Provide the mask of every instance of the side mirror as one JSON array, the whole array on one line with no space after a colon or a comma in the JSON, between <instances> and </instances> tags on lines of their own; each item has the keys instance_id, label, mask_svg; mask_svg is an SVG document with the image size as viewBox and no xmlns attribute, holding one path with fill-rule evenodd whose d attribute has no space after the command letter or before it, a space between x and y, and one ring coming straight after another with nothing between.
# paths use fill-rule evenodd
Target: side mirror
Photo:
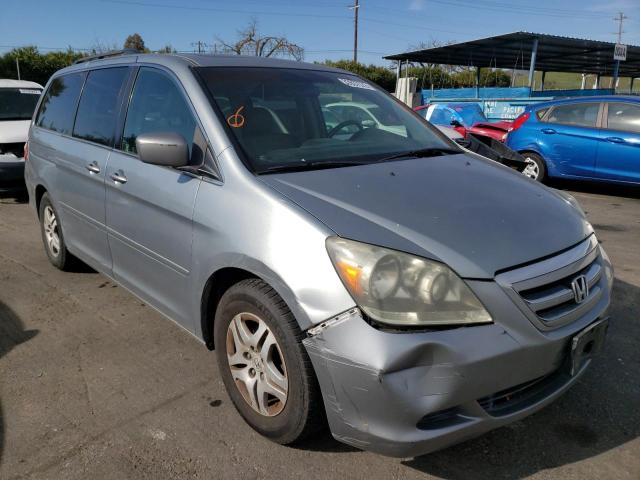
<instances>
[{"instance_id":1,"label":"side mirror","mask_svg":"<svg viewBox=\"0 0 640 480\"><path fill-rule=\"evenodd\" d=\"M375 121L371 119L367 119L362 121L361 124L364 128L368 128L375 127L376 125Z\"/></svg>"},{"instance_id":2,"label":"side mirror","mask_svg":"<svg viewBox=\"0 0 640 480\"><path fill-rule=\"evenodd\" d=\"M146 163L163 166L176 167L183 167L189 165L189 149L184 137L176 133L170 132L159 132L157 133L148 133L140 134L136 139L136 149L141 160Z\"/></svg>"},{"instance_id":3,"label":"side mirror","mask_svg":"<svg viewBox=\"0 0 640 480\"><path fill-rule=\"evenodd\" d=\"M451 122L450 120L450 125L454 126L455 127L462 127L462 124L456 119L452 117Z\"/></svg>"}]
</instances>

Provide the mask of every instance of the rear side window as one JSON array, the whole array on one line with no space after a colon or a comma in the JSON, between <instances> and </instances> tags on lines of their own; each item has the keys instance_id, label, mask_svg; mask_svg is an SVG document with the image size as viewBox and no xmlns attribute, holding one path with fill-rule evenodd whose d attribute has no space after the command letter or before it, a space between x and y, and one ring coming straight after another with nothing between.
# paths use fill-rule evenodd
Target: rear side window
<instances>
[{"instance_id":1,"label":"rear side window","mask_svg":"<svg viewBox=\"0 0 640 480\"><path fill-rule=\"evenodd\" d=\"M594 127L596 126L599 107L599 103L579 103L577 104L561 105L554 107L549 116L546 122L585 127Z\"/></svg>"},{"instance_id":2,"label":"rear side window","mask_svg":"<svg viewBox=\"0 0 640 480\"><path fill-rule=\"evenodd\" d=\"M543 108L536 111L536 118L541 121L544 116L549 110L549 108Z\"/></svg>"},{"instance_id":3,"label":"rear side window","mask_svg":"<svg viewBox=\"0 0 640 480\"><path fill-rule=\"evenodd\" d=\"M137 153L135 141L138 135L145 133L172 132L182 135L191 150L196 126L196 122L182 92L166 73L156 69L143 67L139 72L129 106L123 134L122 150L131 153Z\"/></svg>"},{"instance_id":4,"label":"rear side window","mask_svg":"<svg viewBox=\"0 0 640 480\"><path fill-rule=\"evenodd\" d=\"M38 126L64 134L71 134L75 113L77 101L81 90L84 78L84 73L76 73L55 78L51 83L43 98L36 122Z\"/></svg>"},{"instance_id":5,"label":"rear side window","mask_svg":"<svg viewBox=\"0 0 640 480\"><path fill-rule=\"evenodd\" d=\"M120 67L95 70L89 73L81 97L72 136L110 147L114 141L120 94L128 74L128 67Z\"/></svg>"},{"instance_id":6,"label":"rear side window","mask_svg":"<svg viewBox=\"0 0 640 480\"><path fill-rule=\"evenodd\" d=\"M640 106L628 103L608 103L607 128L613 130L625 131L637 133L640 133Z\"/></svg>"}]
</instances>

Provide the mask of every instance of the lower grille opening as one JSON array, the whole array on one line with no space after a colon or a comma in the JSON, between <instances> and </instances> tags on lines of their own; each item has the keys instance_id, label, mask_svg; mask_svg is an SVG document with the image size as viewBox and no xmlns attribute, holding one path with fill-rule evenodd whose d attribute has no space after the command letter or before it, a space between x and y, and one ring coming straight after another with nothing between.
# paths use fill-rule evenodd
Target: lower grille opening
<instances>
[{"instance_id":1,"label":"lower grille opening","mask_svg":"<svg viewBox=\"0 0 640 480\"><path fill-rule=\"evenodd\" d=\"M477 400L480 406L490 415L496 417L508 415L527 408L552 394L564 385L570 378L568 374L561 368L550 374L493 394L489 396Z\"/></svg>"},{"instance_id":2,"label":"lower grille opening","mask_svg":"<svg viewBox=\"0 0 640 480\"><path fill-rule=\"evenodd\" d=\"M467 422L469 419L463 416L460 407L453 407L451 408L439 411L426 415L419 420L416 427L421 430L434 430L452 426Z\"/></svg>"}]
</instances>

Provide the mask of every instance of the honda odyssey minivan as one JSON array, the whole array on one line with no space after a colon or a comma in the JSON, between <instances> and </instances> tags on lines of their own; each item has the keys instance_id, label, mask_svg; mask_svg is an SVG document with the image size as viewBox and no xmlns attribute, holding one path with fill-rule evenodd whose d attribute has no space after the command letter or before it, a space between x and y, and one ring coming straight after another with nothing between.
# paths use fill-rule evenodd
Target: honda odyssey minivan
<instances>
[{"instance_id":1,"label":"honda odyssey minivan","mask_svg":"<svg viewBox=\"0 0 640 480\"><path fill-rule=\"evenodd\" d=\"M611 263L576 201L497 163L463 151L431 125L376 86L351 73L319 65L251 57L122 54L88 59L57 72L46 86L30 129L25 173L32 205L38 214L45 250L52 264L63 270L79 259L119 283L215 350L220 375L238 412L256 431L284 445L299 442L327 424L336 439L363 449L400 457L416 456L485 432L533 413L557 398L581 377L605 341L612 279ZM336 124L325 117L327 104L369 104L399 129L393 132L348 116Z\"/></svg>"}]
</instances>

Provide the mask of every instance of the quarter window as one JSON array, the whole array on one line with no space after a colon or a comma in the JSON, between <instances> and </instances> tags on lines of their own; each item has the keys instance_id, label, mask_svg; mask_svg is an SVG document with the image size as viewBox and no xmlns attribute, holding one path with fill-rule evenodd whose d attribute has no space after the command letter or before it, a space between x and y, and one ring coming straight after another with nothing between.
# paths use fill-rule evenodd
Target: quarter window
<instances>
[{"instance_id":1,"label":"quarter window","mask_svg":"<svg viewBox=\"0 0 640 480\"><path fill-rule=\"evenodd\" d=\"M122 150L131 153L137 153L135 141L138 135L145 133L171 132L182 135L189 147L191 153L196 125L196 122L188 105L182 93L168 75L156 69L148 68L141 68L135 86L128 111L123 134Z\"/></svg>"},{"instance_id":2,"label":"quarter window","mask_svg":"<svg viewBox=\"0 0 640 480\"><path fill-rule=\"evenodd\" d=\"M543 108L536 111L536 116L538 120L542 120L544 116L547 112L550 109L548 108Z\"/></svg>"},{"instance_id":3,"label":"quarter window","mask_svg":"<svg viewBox=\"0 0 640 480\"><path fill-rule=\"evenodd\" d=\"M636 133L640 133L640 106L628 103L608 103L607 128L612 130L627 131Z\"/></svg>"},{"instance_id":4,"label":"quarter window","mask_svg":"<svg viewBox=\"0 0 640 480\"><path fill-rule=\"evenodd\" d=\"M113 146L118 111L120 94L129 71L127 67L94 70L89 73L84 87L79 105L73 132L73 136L107 146Z\"/></svg>"},{"instance_id":5,"label":"quarter window","mask_svg":"<svg viewBox=\"0 0 640 480\"><path fill-rule=\"evenodd\" d=\"M546 122L585 127L594 127L596 126L599 107L599 103L579 103L577 104L572 104L556 106L551 112Z\"/></svg>"},{"instance_id":6,"label":"quarter window","mask_svg":"<svg viewBox=\"0 0 640 480\"><path fill-rule=\"evenodd\" d=\"M76 108L77 101L79 97L84 78L83 73L76 73L58 77L53 79L43 98L36 122L36 125L63 134L71 134Z\"/></svg>"}]
</instances>

